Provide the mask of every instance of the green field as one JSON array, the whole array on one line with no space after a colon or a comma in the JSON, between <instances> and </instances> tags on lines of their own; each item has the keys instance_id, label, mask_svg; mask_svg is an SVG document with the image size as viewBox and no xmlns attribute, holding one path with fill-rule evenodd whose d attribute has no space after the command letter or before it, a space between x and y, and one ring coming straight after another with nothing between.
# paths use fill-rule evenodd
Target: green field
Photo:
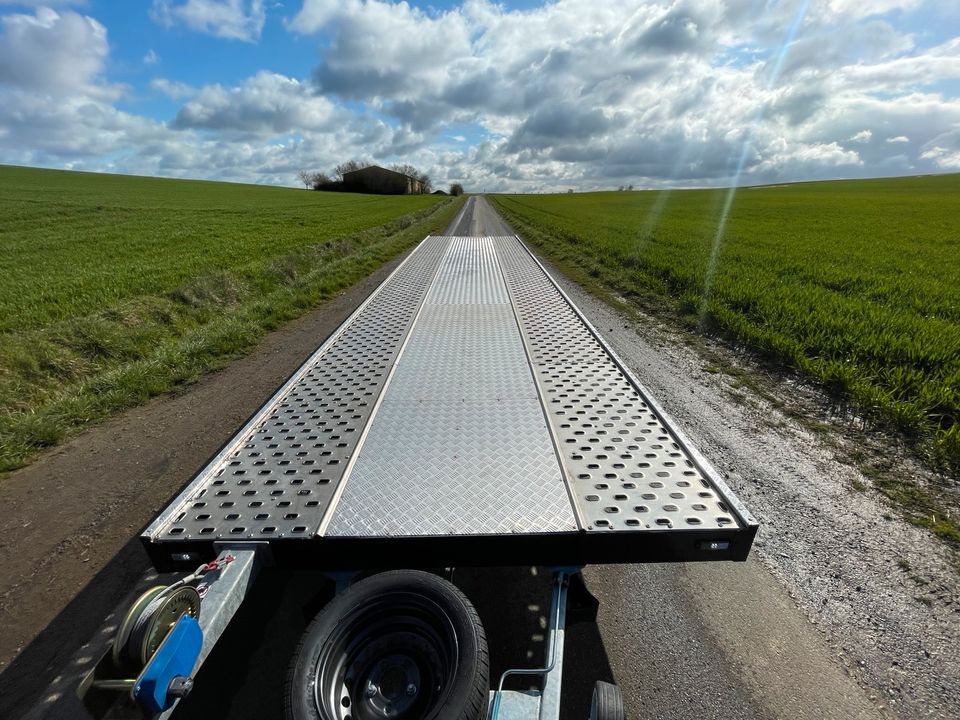
<instances>
[{"instance_id":1,"label":"green field","mask_svg":"<svg viewBox=\"0 0 960 720\"><path fill-rule=\"evenodd\" d=\"M880 424L902 430L935 466L956 473L960 463L960 175L814 183L739 189L721 240L716 242L726 191L620 192L532 196L494 196L490 198L513 227L548 257L586 283L608 287L642 307L680 320L687 326L725 336L765 358L820 381L857 412Z\"/></svg>"},{"instance_id":2,"label":"green field","mask_svg":"<svg viewBox=\"0 0 960 720\"><path fill-rule=\"evenodd\" d=\"M55 443L69 432L196 376L251 347L264 331L298 315L357 280L431 232L442 231L463 201L435 196L378 196L332 193L220 183L67 172L0 166L0 470L16 467L38 449Z\"/></svg>"}]
</instances>

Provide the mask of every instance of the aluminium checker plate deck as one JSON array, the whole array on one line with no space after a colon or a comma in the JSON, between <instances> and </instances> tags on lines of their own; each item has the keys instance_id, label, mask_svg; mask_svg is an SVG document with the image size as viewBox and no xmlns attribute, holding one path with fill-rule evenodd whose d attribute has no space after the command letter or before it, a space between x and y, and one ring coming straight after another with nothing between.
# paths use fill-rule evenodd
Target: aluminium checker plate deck
<instances>
[{"instance_id":1,"label":"aluminium checker plate deck","mask_svg":"<svg viewBox=\"0 0 960 720\"><path fill-rule=\"evenodd\" d=\"M289 379L144 532L142 538L157 568L189 567L212 553L214 543L269 542L276 561L335 569L396 566L578 564L609 562L745 559L758 524L668 418L517 237L465 237L429 236Z\"/></svg>"}]
</instances>

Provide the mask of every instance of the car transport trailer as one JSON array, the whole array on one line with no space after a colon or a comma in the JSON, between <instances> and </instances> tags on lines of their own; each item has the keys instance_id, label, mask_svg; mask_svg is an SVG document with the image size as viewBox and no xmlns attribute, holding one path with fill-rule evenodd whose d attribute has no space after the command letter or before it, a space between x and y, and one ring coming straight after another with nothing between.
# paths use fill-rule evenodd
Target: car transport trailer
<instances>
[{"instance_id":1,"label":"car transport trailer","mask_svg":"<svg viewBox=\"0 0 960 720\"><path fill-rule=\"evenodd\" d=\"M362 720L373 718L558 718L567 605L591 606L578 572L584 564L745 560L758 527L755 520L516 236L474 237L431 236L426 238L260 409L142 534L142 540L157 570L191 572L176 584L151 589L130 608L108 654L84 680L81 690L91 708L112 692L144 715L169 715L264 565L319 568L337 582L338 593L308 627L288 674L287 717ZM490 680L484 630L468 598L445 578L455 566L541 566L551 569L554 584L543 665ZM597 683L592 714L595 719L623 718L622 702L615 686ZM539 690L522 692L503 689L510 675L540 676Z\"/></svg>"}]
</instances>

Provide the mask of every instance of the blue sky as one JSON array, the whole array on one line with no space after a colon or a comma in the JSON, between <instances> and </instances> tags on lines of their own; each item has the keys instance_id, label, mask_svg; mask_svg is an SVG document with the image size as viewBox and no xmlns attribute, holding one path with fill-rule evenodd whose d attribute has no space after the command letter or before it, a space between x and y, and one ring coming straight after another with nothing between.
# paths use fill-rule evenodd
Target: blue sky
<instances>
[{"instance_id":1,"label":"blue sky","mask_svg":"<svg viewBox=\"0 0 960 720\"><path fill-rule=\"evenodd\" d=\"M338 161L409 162L428 171L440 183L460 181L472 189L534 191L615 187L707 186L728 184L743 157L742 183L957 171L960 167L960 4L914 0L709 0L608 1L391 3L378 0L189 0L0 2L0 163L295 185L297 169L330 170Z\"/></svg>"}]
</instances>

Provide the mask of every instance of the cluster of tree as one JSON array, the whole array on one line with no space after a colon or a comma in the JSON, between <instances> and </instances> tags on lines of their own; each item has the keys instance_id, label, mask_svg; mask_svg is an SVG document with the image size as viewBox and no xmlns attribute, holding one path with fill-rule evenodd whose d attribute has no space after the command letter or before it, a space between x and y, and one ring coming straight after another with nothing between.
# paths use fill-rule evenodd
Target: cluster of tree
<instances>
[{"instance_id":1,"label":"cluster of tree","mask_svg":"<svg viewBox=\"0 0 960 720\"><path fill-rule=\"evenodd\" d=\"M327 174L320 172L312 172L300 169L297 175L299 180L304 184L307 189L320 189L321 186L330 183L331 179Z\"/></svg>"},{"instance_id":2,"label":"cluster of tree","mask_svg":"<svg viewBox=\"0 0 960 720\"><path fill-rule=\"evenodd\" d=\"M346 162L338 164L334 169L332 175L322 172L313 172L301 169L298 173L298 178L308 189L321 190L329 190L334 191L343 189L343 178L344 174L352 171L361 169L368 166L355 160L351 160Z\"/></svg>"},{"instance_id":3,"label":"cluster of tree","mask_svg":"<svg viewBox=\"0 0 960 720\"><path fill-rule=\"evenodd\" d=\"M623 185L619 186L618 191L633 191L634 189L634 185L630 184L625 186Z\"/></svg>"},{"instance_id":4,"label":"cluster of tree","mask_svg":"<svg viewBox=\"0 0 960 720\"><path fill-rule=\"evenodd\" d=\"M304 184L306 188L321 191L346 191L350 189L344 182L344 174L369 167L370 163L364 163L354 160L338 164L331 175L321 172L312 172L301 169L298 173L298 179ZM422 172L410 164L393 164L388 169L416 179L422 183L424 193L432 192L432 180L427 172Z\"/></svg>"},{"instance_id":5,"label":"cluster of tree","mask_svg":"<svg viewBox=\"0 0 960 720\"><path fill-rule=\"evenodd\" d=\"M449 192L450 196L458 196L463 195L464 191L462 184L458 183L454 183L450 185Z\"/></svg>"},{"instance_id":6,"label":"cluster of tree","mask_svg":"<svg viewBox=\"0 0 960 720\"><path fill-rule=\"evenodd\" d=\"M393 164L389 169L407 176L412 177L418 180L423 184L423 193L429 193L433 191L432 180L426 172L422 172L415 167L409 164Z\"/></svg>"}]
</instances>

